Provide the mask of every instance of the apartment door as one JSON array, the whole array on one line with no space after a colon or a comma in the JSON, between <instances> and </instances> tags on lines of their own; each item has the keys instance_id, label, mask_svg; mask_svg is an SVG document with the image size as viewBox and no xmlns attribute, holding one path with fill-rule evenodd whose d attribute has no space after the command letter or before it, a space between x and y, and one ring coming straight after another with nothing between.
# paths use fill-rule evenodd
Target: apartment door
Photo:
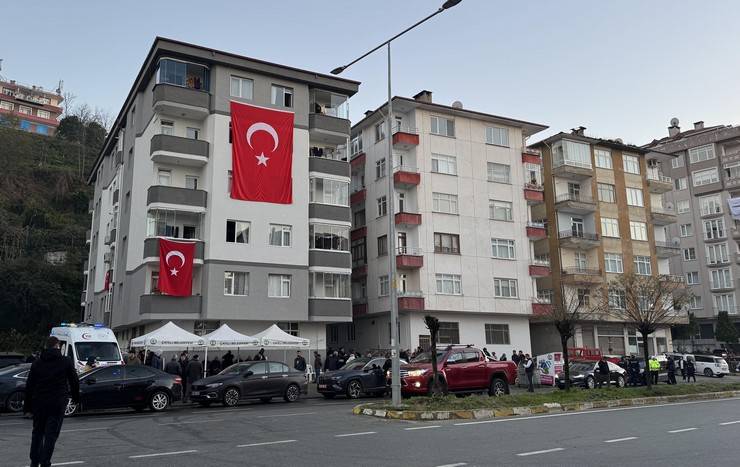
<instances>
[{"instance_id":1,"label":"apartment door","mask_svg":"<svg viewBox=\"0 0 740 467\"><path fill-rule=\"evenodd\" d=\"M572 235L576 237L583 237L584 231L584 222L582 218L571 217L571 225Z\"/></svg>"},{"instance_id":2,"label":"apartment door","mask_svg":"<svg viewBox=\"0 0 740 467\"><path fill-rule=\"evenodd\" d=\"M581 188L579 184L570 182L568 184L568 190L569 198L572 199L576 200L580 198Z\"/></svg>"},{"instance_id":3,"label":"apartment door","mask_svg":"<svg viewBox=\"0 0 740 467\"><path fill-rule=\"evenodd\" d=\"M405 193L398 193L398 212L406 212L405 209Z\"/></svg>"},{"instance_id":4,"label":"apartment door","mask_svg":"<svg viewBox=\"0 0 740 467\"><path fill-rule=\"evenodd\" d=\"M587 261L586 254L583 252L575 252L574 256L575 258L575 267L579 270L583 270L587 269Z\"/></svg>"},{"instance_id":5,"label":"apartment door","mask_svg":"<svg viewBox=\"0 0 740 467\"><path fill-rule=\"evenodd\" d=\"M398 232L397 237L397 248L398 254L406 254L407 252L407 236L406 232Z\"/></svg>"},{"instance_id":6,"label":"apartment door","mask_svg":"<svg viewBox=\"0 0 740 467\"><path fill-rule=\"evenodd\" d=\"M408 279L407 274L399 274L399 281L398 288L399 294L403 294L407 292L407 283Z\"/></svg>"}]
</instances>

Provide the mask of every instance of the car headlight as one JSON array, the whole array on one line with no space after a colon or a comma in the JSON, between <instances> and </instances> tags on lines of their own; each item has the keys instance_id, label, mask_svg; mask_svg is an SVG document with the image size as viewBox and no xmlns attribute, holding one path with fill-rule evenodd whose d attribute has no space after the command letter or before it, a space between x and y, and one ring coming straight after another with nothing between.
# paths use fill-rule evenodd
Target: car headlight
<instances>
[{"instance_id":1,"label":"car headlight","mask_svg":"<svg viewBox=\"0 0 740 467\"><path fill-rule=\"evenodd\" d=\"M425 369L419 369L417 370L411 370L408 372L408 376L413 377L417 377L422 376L429 370Z\"/></svg>"},{"instance_id":2,"label":"car headlight","mask_svg":"<svg viewBox=\"0 0 740 467\"><path fill-rule=\"evenodd\" d=\"M337 381L341 380L342 377L340 376L335 376L331 377L332 382L333 381Z\"/></svg>"},{"instance_id":3,"label":"car headlight","mask_svg":"<svg viewBox=\"0 0 740 467\"><path fill-rule=\"evenodd\" d=\"M211 383L207 385L206 384L206 388L212 389L215 388L222 386L223 384L222 382L219 382L215 383Z\"/></svg>"},{"instance_id":4,"label":"car headlight","mask_svg":"<svg viewBox=\"0 0 740 467\"><path fill-rule=\"evenodd\" d=\"M585 376L578 374L580 375L577 375L573 376L573 379L583 379L584 377Z\"/></svg>"}]
</instances>

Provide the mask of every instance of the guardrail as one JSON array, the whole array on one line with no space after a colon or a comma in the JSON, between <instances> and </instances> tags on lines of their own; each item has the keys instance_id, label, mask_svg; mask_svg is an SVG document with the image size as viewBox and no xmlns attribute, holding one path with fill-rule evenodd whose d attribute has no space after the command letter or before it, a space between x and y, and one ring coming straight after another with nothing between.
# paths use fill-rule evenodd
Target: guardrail
<instances>
[{"instance_id":1,"label":"guardrail","mask_svg":"<svg viewBox=\"0 0 740 467\"><path fill-rule=\"evenodd\" d=\"M598 269L594 269L574 267L569 267L561 269L563 274L573 275L577 274L584 275L601 275L601 271Z\"/></svg>"},{"instance_id":2,"label":"guardrail","mask_svg":"<svg viewBox=\"0 0 740 467\"><path fill-rule=\"evenodd\" d=\"M565 194L561 194L556 197L556 203L571 201L577 202L588 203L594 203L593 198L589 196L578 194L567 193Z\"/></svg>"},{"instance_id":3,"label":"guardrail","mask_svg":"<svg viewBox=\"0 0 740 467\"><path fill-rule=\"evenodd\" d=\"M558 233L560 239L574 238L578 238L588 240L599 241L599 235L595 233L581 232L569 230L565 230Z\"/></svg>"}]
</instances>

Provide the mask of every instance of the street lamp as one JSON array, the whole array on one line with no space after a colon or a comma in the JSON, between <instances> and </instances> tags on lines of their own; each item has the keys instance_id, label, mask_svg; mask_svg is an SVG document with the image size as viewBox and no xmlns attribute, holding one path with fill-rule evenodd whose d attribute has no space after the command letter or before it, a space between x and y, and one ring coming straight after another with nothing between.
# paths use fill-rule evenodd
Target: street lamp
<instances>
[{"instance_id":1,"label":"street lamp","mask_svg":"<svg viewBox=\"0 0 740 467\"><path fill-rule=\"evenodd\" d=\"M384 46L387 47L387 128L388 155L387 165L391 170L387 173L388 185L388 203L391 209L386 211L388 216L388 246L390 289L389 291L390 305L392 375L391 385L392 393L392 404L397 407L401 405L399 347L398 310L396 280L396 260L395 203L395 190L393 178L393 160L392 141L393 133L392 122L393 118L391 84L391 42L437 15L459 4L463 0L446 0L438 10L419 21L347 64L331 70L331 74L338 75L351 66Z\"/></svg>"}]
</instances>

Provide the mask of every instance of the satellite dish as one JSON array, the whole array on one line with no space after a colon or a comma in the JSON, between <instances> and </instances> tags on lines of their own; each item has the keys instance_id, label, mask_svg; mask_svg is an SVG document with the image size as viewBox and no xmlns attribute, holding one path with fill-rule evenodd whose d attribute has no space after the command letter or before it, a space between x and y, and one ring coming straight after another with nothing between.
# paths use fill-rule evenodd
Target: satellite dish
<instances>
[{"instance_id":1,"label":"satellite dish","mask_svg":"<svg viewBox=\"0 0 740 467\"><path fill-rule=\"evenodd\" d=\"M463 109L463 105L461 101L457 100L453 102L451 106L454 108L459 109Z\"/></svg>"},{"instance_id":2,"label":"satellite dish","mask_svg":"<svg viewBox=\"0 0 740 467\"><path fill-rule=\"evenodd\" d=\"M672 126L677 127L679 124L679 119L675 117L670 120L671 127Z\"/></svg>"},{"instance_id":3,"label":"satellite dish","mask_svg":"<svg viewBox=\"0 0 740 467\"><path fill-rule=\"evenodd\" d=\"M623 144L623 140L620 138L616 138L615 141L620 144Z\"/></svg>"},{"instance_id":4,"label":"satellite dish","mask_svg":"<svg viewBox=\"0 0 740 467\"><path fill-rule=\"evenodd\" d=\"M680 238L678 237L673 237L671 241L672 245L678 247L676 246L680 246Z\"/></svg>"}]
</instances>

